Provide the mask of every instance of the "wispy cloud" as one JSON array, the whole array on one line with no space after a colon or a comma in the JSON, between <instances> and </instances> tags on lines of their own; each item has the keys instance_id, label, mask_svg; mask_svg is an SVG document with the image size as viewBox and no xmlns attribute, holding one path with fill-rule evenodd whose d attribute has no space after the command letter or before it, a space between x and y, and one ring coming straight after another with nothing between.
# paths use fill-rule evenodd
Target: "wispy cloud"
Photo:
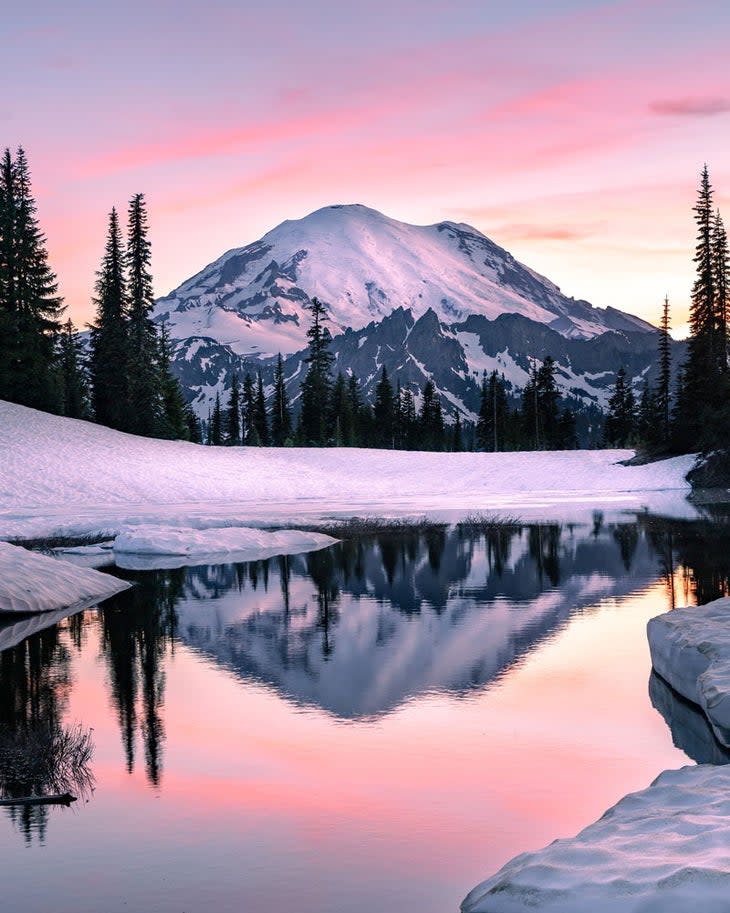
<instances>
[{"instance_id":1,"label":"wispy cloud","mask_svg":"<svg viewBox=\"0 0 730 913\"><path fill-rule=\"evenodd\" d=\"M730 112L730 97L726 96L688 97L657 100L650 103L649 108L654 114L674 116L707 117Z\"/></svg>"}]
</instances>

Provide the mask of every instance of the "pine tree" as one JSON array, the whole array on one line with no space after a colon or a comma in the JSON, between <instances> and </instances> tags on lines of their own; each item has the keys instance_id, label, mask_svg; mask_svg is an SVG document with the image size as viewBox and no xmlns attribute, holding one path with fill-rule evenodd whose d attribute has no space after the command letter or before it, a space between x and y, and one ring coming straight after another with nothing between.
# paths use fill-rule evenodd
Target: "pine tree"
<instances>
[{"instance_id":1,"label":"pine tree","mask_svg":"<svg viewBox=\"0 0 730 913\"><path fill-rule=\"evenodd\" d=\"M227 444L233 446L240 445L242 440L241 433L241 395L240 386L237 373L234 372L231 379L231 385L225 421L225 439Z\"/></svg>"},{"instance_id":2,"label":"pine tree","mask_svg":"<svg viewBox=\"0 0 730 913\"><path fill-rule=\"evenodd\" d=\"M718 368L721 373L728 371L728 278L729 262L727 233L721 215L718 209L713 221L711 239L711 252L712 264L716 339Z\"/></svg>"},{"instance_id":3,"label":"pine tree","mask_svg":"<svg viewBox=\"0 0 730 913\"><path fill-rule=\"evenodd\" d=\"M364 401L357 376L353 373L348 377L347 386L348 410L351 417L352 425L352 446L366 447L369 442L370 420L369 408Z\"/></svg>"},{"instance_id":4,"label":"pine tree","mask_svg":"<svg viewBox=\"0 0 730 913\"><path fill-rule=\"evenodd\" d=\"M220 446L223 442L223 420L220 399L220 395L217 391L213 410L209 424L208 439L208 444L215 446Z\"/></svg>"},{"instance_id":5,"label":"pine tree","mask_svg":"<svg viewBox=\"0 0 730 913\"><path fill-rule=\"evenodd\" d=\"M86 376L84 350L72 321L68 319L59 338L59 369L61 382L62 414L68 417L80 419L88 418L89 414L88 401L88 386Z\"/></svg>"},{"instance_id":6,"label":"pine tree","mask_svg":"<svg viewBox=\"0 0 730 913\"><path fill-rule=\"evenodd\" d=\"M56 342L61 329L62 299L57 295L58 287L56 277L48 265L46 242L36 217L37 207L32 193L29 168L24 149L18 148L14 160L7 148L0 164L0 397L43 410L57 412L61 406L56 360Z\"/></svg>"},{"instance_id":7,"label":"pine tree","mask_svg":"<svg viewBox=\"0 0 730 913\"><path fill-rule=\"evenodd\" d=\"M299 437L302 443L307 445L324 446L331 436L331 430L328 426L328 414L327 405L330 401L331 379L331 371L334 358L328 347L331 339L329 331L324 323L327 318L326 310L316 297L311 300L309 308L312 315L312 323L307 333L309 341L309 353L305 361L308 366L307 373L301 386L301 409L299 427Z\"/></svg>"},{"instance_id":8,"label":"pine tree","mask_svg":"<svg viewBox=\"0 0 730 913\"><path fill-rule=\"evenodd\" d=\"M160 416L156 433L163 438L179 440L200 440L200 429L191 428L191 416L197 422L193 410L186 402L180 384L171 369L172 351L167 325L162 323L158 341L157 369L160 401Z\"/></svg>"},{"instance_id":9,"label":"pine tree","mask_svg":"<svg viewBox=\"0 0 730 913\"><path fill-rule=\"evenodd\" d=\"M422 400L418 424L420 449L431 451L439 451L444 449L444 420L440 401L433 382L430 378L425 384L422 393Z\"/></svg>"},{"instance_id":10,"label":"pine tree","mask_svg":"<svg viewBox=\"0 0 730 913\"><path fill-rule=\"evenodd\" d=\"M100 270L97 275L95 304L97 308L96 320L91 329L91 349L90 370L92 386L92 405L96 422L121 430L128 430L130 426L130 412L128 378L128 329L126 316L127 294L123 266L124 254L116 209L111 209L106 246Z\"/></svg>"},{"instance_id":11,"label":"pine tree","mask_svg":"<svg viewBox=\"0 0 730 913\"><path fill-rule=\"evenodd\" d=\"M128 214L128 234L126 256L128 275L127 291L128 335L127 358L130 410L130 430L140 435L153 436L159 432L162 420L162 412L160 396L160 377L158 371L158 343L155 325L149 317L155 304L150 270L151 246L147 236L148 228L146 207L143 194L138 193L130 200Z\"/></svg>"},{"instance_id":12,"label":"pine tree","mask_svg":"<svg viewBox=\"0 0 730 913\"><path fill-rule=\"evenodd\" d=\"M259 370L257 380L257 386L255 402L254 420L254 424L260 446L269 446L270 441L269 436L268 421L262 376Z\"/></svg>"},{"instance_id":13,"label":"pine tree","mask_svg":"<svg viewBox=\"0 0 730 913\"><path fill-rule=\"evenodd\" d=\"M656 417L658 412L657 403L657 397L649 382L648 377L645 376L636 416L636 435L643 446L649 448L656 446L661 430L657 425Z\"/></svg>"},{"instance_id":14,"label":"pine tree","mask_svg":"<svg viewBox=\"0 0 730 913\"><path fill-rule=\"evenodd\" d=\"M329 424L332 429L332 442L334 446L352 446L354 438L354 425L347 383L342 372L338 373L332 388L329 409L330 415Z\"/></svg>"},{"instance_id":15,"label":"pine tree","mask_svg":"<svg viewBox=\"0 0 730 913\"><path fill-rule=\"evenodd\" d=\"M631 385L627 380L626 370L622 366L617 373L614 389L608 403L608 410L604 430L604 444L609 447L626 447L631 443L636 427L636 410L635 399Z\"/></svg>"},{"instance_id":16,"label":"pine tree","mask_svg":"<svg viewBox=\"0 0 730 913\"><path fill-rule=\"evenodd\" d=\"M400 422L402 430L403 447L408 450L412 450L416 448L418 439L418 419L414 397L412 392L408 387L402 390L400 410Z\"/></svg>"},{"instance_id":17,"label":"pine tree","mask_svg":"<svg viewBox=\"0 0 730 913\"><path fill-rule=\"evenodd\" d=\"M667 446L670 436L671 398L671 351L669 298L665 295L665 298L660 326L659 347L659 378L655 398L655 404L660 424L659 431L655 437L658 443Z\"/></svg>"},{"instance_id":18,"label":"pine tree","mask_svg":"<svg viewBox=\"0 0 730 913\"><path fill-rule=\"evenodd\" d=\"M461 452L464 450L463 433L461 419L459 411L455 410L455 419L452 437L451 451L455 452Z\"/></svg>"},{"instance_id":19,"label":"pine tree","mask_svg":"<svg viewBox=\"0 0 730 913\"><path fill-rule=\"evenodd\" d=\"M375 389L374 416L375 424L376 446L393 449L395 441L396 405L393 390L385 366L383 366L380 379Z\"/></svg>"},{"instance_id":20,"label":"pine tree","mask_svg":"<svg viewBox=\"0 0 730 913\"><path fill-rule=\"evenodd\" d=\"M278 447L284 446L290 441L292 434L292 427L291 414L288 395L286 389L282 357L279 353L275 370L274 389L270 417L272 444Z\"/></svg>"},{"instance_id":21,"label":"pine tree","mask_svg":"<svg viewBox=\"0 0 730 913\"><path fill-rule=\"evenodd\" d=\"M536 375L537 398L539 413L539 424L542 437L541 444L544 449L561 449L559 422L560 412L559 408L560 396L555 379L555 363L553 358L548 354Z\"/></svg>"},{"instance_id":22,"label":"pine tree","mask_svg":"<svg viewBox=\"0 0 730 913\"><path fill-rule=\"evenodd\" d=\"M242 415L243 419L242 428L242 436L244 444L257 446L260 442L252 438L257 437L255 421L256 407L256 390L252 376L248 370L244 376L242 391Z\"/></svg>"},{"instance_id":23,"label":"pine tree","mask_svg":"<svg viewBox=\"0 0 730 913\"><path fill-rule=\"evenodd\" d=\"M476 440L478 449L486 451L496 451L506 449L506 431L508 412L507 396L504 383L495 369L491 374L487 382L486 371L482 379L479 415L476 428Z\"/></svg>"}]
</instances>

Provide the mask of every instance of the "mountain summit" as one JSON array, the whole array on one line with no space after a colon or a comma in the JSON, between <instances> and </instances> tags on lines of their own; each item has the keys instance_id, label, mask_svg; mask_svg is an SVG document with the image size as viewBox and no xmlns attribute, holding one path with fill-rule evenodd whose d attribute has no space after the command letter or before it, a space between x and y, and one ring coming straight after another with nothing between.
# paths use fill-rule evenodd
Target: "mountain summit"
<instances>
[{"instance_id":1,"label":"mountain summit","mask_svg":"<svg viewBox=\"0 0 730 913\"><path fill-rule=\"evenodd\" d=\"M546 326L567 338L588 339L609 331L632 332L651 331L651 327L640 319L611 308L603 310L565 296L555 284L527 267L472 226L447 221L425 227L399 222L361 204L327 206L301 219L285 221L252 244L229 251L156 303L156 319L168 321L172 338L205 337L227 345L239 355L264 356L279 352L292 353L305 347L309 316L304 306L316 295L328 308L333 335L349 328L357 330L385 318L399 307L410 310L416 319L432 310L442 322L455 323L477 314L491 321L503 314L516 314Z\"/></svg>"}]
</instances>

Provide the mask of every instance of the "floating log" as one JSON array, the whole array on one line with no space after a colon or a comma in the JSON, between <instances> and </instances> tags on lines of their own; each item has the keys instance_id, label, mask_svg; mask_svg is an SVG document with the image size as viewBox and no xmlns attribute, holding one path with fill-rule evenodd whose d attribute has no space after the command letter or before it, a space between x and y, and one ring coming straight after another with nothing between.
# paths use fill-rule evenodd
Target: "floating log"
<instances>
[{"instance_id":1,"label":"floating log","mask_svg":"<svg viewBox=\"0 0 730 913\"><path fill-rule=\"evenodd\" d=\"M8 798L0 799L0 807L4 806L29 805L59 805L70 806L71 803L77 801L77 798L68 793L63 794L43 796L34 796L14 798Z\"/></svg>"}]
</instances>

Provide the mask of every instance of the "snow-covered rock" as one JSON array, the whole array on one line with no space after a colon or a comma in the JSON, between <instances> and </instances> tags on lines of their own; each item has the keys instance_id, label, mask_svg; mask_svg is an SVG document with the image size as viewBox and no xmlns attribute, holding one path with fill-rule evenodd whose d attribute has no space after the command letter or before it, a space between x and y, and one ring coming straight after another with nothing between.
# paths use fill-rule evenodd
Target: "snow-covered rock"
<instances>
[{"instance_id":1,"label":"snow-covered rock","mask_svg":"<svg viewBox=\"0 0 730 913\"><path fill-rule=\"evenodd\" d=\"M579 516L593 508L636 509L651 505L656 497L684 504L689 487L684 478L694 458L681 457L641 466L620 465L632 452L623 450L510 453L433 453L353 449L211 447L131 436L90 423L55 416L0 401L0 537L99 534L99 538L112 538L128 525L149 524L203 528L231 526L295 525L300 519L334 515L435 516L483 512L534 517Z\"/></svg>"},{"instance_id":2,"label":"snow-covered rock","mask_svg":"<svg viewBox=\"0 0 730 913\"><path fill-rule=\"evenodd\" d=\"M62 560L29 551L23 548L0 541L0 613L27 613L52 612L62 609L77 609L94 604L130 586L128 582L94 570L75 566Z\"/></svg>"},{"instance_id":3,"label":"snow-covered rock","mask_svg":"<svg viewBox=\"0 0 730 913\"><path fill-rule=\"evenodd\" d=\"M655 670L681 695L700 706L706 715L719 741L730 748L730 598L723 598L699 607L678 608L650 620L647 629L652 661Z\"/></svg>"},{"instance_id":4,"label":"snow-covered rock","mask_svg":"<svg viewBox=\"0 0 730 913\"><path fill-rule=\"evenodd\" d=\"M213 559L238 560L258 560L278 555L291 555L325 548L335 543L336 539L322 533L288 530L269 532L258 529L238 527L197 530L191 528L148 525L122 532L114 541L114 553L119 566L143 568L179 566L200 563L213 563ZM144 558L142 563L129 561L129 555Z\"/></svg>"},{"instance_id":5,"label":"snow-covered rock","mask_svg":"<svg viewBox=\"0 0 730 913\"><path fill-rule=\"evenodd\" d=\"M461 905L462 913L526 913L537 910L553 913L726 913L730 908L730 843L727 823L730 818L730 767L701 766L663 772L649 788L626 796L598 820L570 839L559 839L539 851L520 855L471 891Z\"/></svg>"}]
</instances>

